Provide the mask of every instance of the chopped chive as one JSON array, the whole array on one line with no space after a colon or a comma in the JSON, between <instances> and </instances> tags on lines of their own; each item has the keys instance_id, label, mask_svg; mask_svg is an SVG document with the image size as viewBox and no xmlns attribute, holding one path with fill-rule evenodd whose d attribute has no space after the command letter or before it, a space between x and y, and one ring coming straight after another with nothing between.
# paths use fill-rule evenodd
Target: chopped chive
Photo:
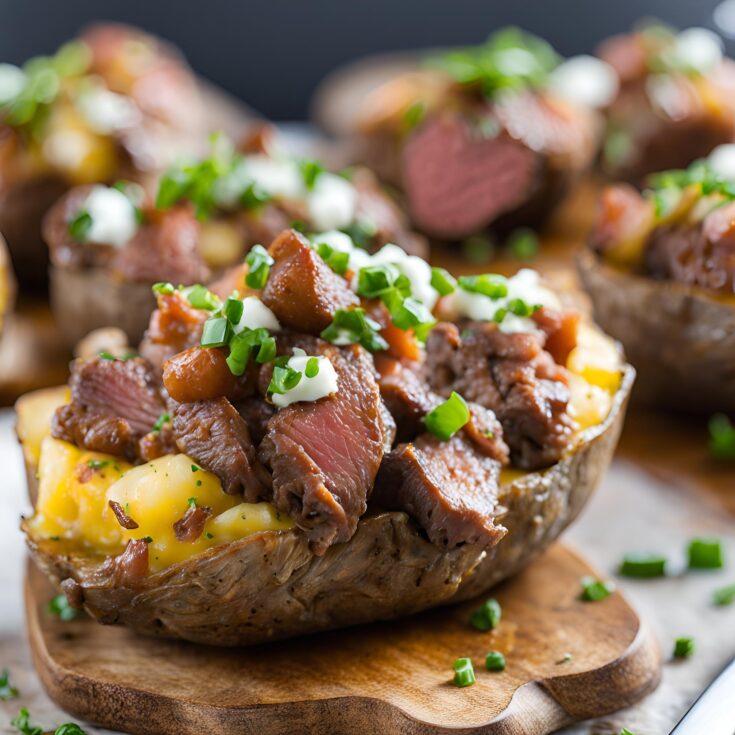
<instances>
[{"instance_id":1,"label":"chopped chive","mask_svg":"<svg viewBox=\"0 0 735 735\"><path fill-rule=\"evenodd\" d=\"M5 701L18 697L18 689L11 684L9 670L4 668L0 676L0 700Z\"/></svg>"},{"instance_id":2,"label":"chopped chive","mask_svg":"<svg viewBox=\"0 0 735 735\"><path fill-rule=\"evenodd\" d=\"M163 412L158 418L154 424L151 430L154 433L160 433L164 425L171 422L171 415L167 412Z\"/></svg>"},{"instance_id":3,"label":"chopped chive","mask_svg":"<svg viewBox=\"0 0 735 735\"><path fill-rule=\"evenodd\" d=\"M591 602L603 600L614 592L614 585L610 582L604 582L593 577L588 576L581 579L581 583L582 591L580 596L583 601Z\"/></svg>"},{"instance_id":4,"label":"chopped chive","mask_svg":"<svg viewBox=\"0 0 735 735\"><path fill-rule=\"evenodd\" d=\"M310 191L314 189L318 178L325 170L322 164L317 161L308 159L302 159L299 163L299 168L306 188Z\"/></svg>"},{"instance_id":5,"label":"chopped chive","mask_svg":"<svg viewBox=\"0 0 735 735\"><path fill-rule=\"evenodd\" d=\"M182 295L188 300L192 307L202 310L210 311L214 311L220 308L221 303L219 298L202 284L195 284L181 289Z\"/></svg>"},{"instance_id":6,"label":"chopped chive","mask_svg":"<svg viewBox=\"0 0 735 735\"><path fill-rule=\"evenodd\" d=\"M207 320L204 324L201 341L202 347L221 347L227 345L231 334L231 325L226 317L215 317Z\"/></svg>"},{"instance_id":7,"label":"chopped chive","mask_svg":"<svg viewBox=\"0 0 735 735\"><path fill-rule=\"evenodd\" d=\"M153 285L152 289L155 294L168 295L175 293L175 287L169 282L158 282Z\"/></svg>"},{"instance_id":8,"label":"chopped chive","mask_svg":"<svg viewBox=\"0 0 735 735\"><path fill-rule=\"evenodd\" d=\"M146 536L141 540L144 540L147 544L151 544L153 542L153 538L150 536Z\"/></svg>"},{"instance_id":9,"label":"chopped chive","mask_svg":"<svg viewBox=\"0 0 735 735\"><path fill-rule=\"evenodd\" d=\"M248 272L246 276L246 283L250 288L257 289L261 289L265 286L269 276L270 268L275 262L262 245L256 244L251 249L247 255L245 261L248 266Z\"/></svg>"},{"instance_id":10,"label":"chopped chive","mask_svg":"<svg viewBox=\"0 0 735 735\"><path fill-rule=\"evenodd\" d=\"M307 361L305 369L305 374L307 378L313 378L317 376L319 372L319 361L317 357L310 357Z\"/></svg>"},{"instance_id":11,"label":"chopped chive","mask_svg":"<svg viewBox=\"0 0 735 735\"><path fill-rule=\"evenodd\" d=\"M283 367L276 365L273 370L272 377L266 393L273 394L284 394L297 386L301 379L302 373L288 366Z\"/></svg>"},{"instance_id":12,"label":"chopped chive","mask_svg":"<svg viewBox=\"0 0 735 735\"><path fill-rule=\"evenodd\" d=\"M675 640L673 655L678 658L683 658L691 656L693 654L695 647L693 639L688 637L680 637Z\"/></svg>"},{"instance_id":13,"label":"chopped chive","mask_svg":"<svg viewBox=\"0 0 735 735\"><path fill-rule=\"evenodd\" d=\"M206 538L210 540L214 538L214 535L210 532L206 532L205 535Z\"/></svg>"},{"instance_id":14,"label":"chopped chive","mask_svg":"<svg viewBox=\"0 0 735 735\"><path fill-rule=\"evenodd\" d=\"M510 236L507 242L507 246L513 257L522 260L531 260L537 255L539 248L539 242L538 237L533 230L526 228L521 228L513 232Z\"/></svg>"},{"instance_id":15,"label":"chopped chive","mask_svg":"<svg viewBox=\"0 0 735 735\"><path fill-rule=\"evenodd\" d=\"M484 632L495 628L499 625L502 615L502 608L496 599L490 598L484 602L481 606L472 613L470 620L471 625L476 629Z\"/></svg>"},{"instance_id":16,"label":"chopped chive","mask_svg":"<svg viewBox=\"0 0 735 735\"><path fill-rule=\"evenodd\" d=\"M457 658L453 665L454 674L453 683L458 687L465 687L474 684L476 680L475 678L474 669L470 658Z\"/></svg>"},{"instance_id":17,"label":"chopped chive","mask_svg":"<svg viewBox=\"0 0 735 735\"><path fill-rule=\"evenodd\" d=\"M457 282L459 287L468 292L480 294L494 300L506 297L508 292L507 278L501 275L488 273L479 275L469 276L460 276Z\"/></svg>"},{"instance_id":18,"label":"chopped chive","mask_svg":"<svg viewBox=\"0 0 735 735\"><path fill-rule=\"evenodd\" d=\"M320 337L336 345L343 345L359 343L368 350L374 352L387 349L389 345L379 333L381 328L379 324L367 316L364 309L360 307L356 307L349 309L339 309L335 312L332 323L322 331Z\"/></svg>"},{"instance_id":19,"label":"chopped chive","mask_svg":"<svg viewBox=\"0 0 735 735\"><path fill-rule=\"evenodd\" d=\"M91 215L87 211L82 210L68 223L68 233L76 242L86 242L93 223Z\"/></svg>"},{"instance_id":20,"label":"chopped chive","mask_svg":"<svg viewBox=\"0 0 735 735\"><path fill-rule=\"evenodd\" d=\"M491 651L486 656L485 662L487 671L503 671L506 666L506 661L504 655L498 651Z\"/></svg>"},{"instance_id":21,"label":"chopped chive","mask_svg":"<svg viewBox=\"0 0 735 735\"><path fill-rule=\"evenodd\" d=\"M438 267L432 267L431 272L431 285L442 297L456 291L457 281L446 269Z\"/></svg>"},{"instance_id":22,"label":"chopped chive","mask_svg":"<svg viewBox=\"0 0 735 735\"><path fill-rule=\"evenodd\" d=\"M724 567L724 555L721 543L718 539L710 538L696 538L691 540L688 546L688 564L690 569L715 569Z\"/></svg>"},{"instance_id":23,"label":"chopped chive","mask_svg":"<svg viewBox=\"0 0 735 735\"><path fill-rule=\"evenodd\" d=\"M224 315L232 325L238 325L241 319L244 309L244 302L238 298L230 297L225 302L222 310Z\"/></svg>"},{"instance_id":24,"label":"chopped chive","mask_svg":"<svg viewBox=\"0 0 735 735\"><path fill-rule=\"evenodd\" d=\"M196 507L197 503L197 498L195 497L189 497L187 501L189 507Z\"/></svg>"},{"instance_id":25,"label":"chopped chive","mask_svg":"<svg viewBox=\"0 0 735 735\"><path fill-rule=\"evenodd\" d=\"M710 419L708 427L710 436L709 445L710 451L713 456L719 459L735 459L735 427L727 416L721 414L717 414Z\"/></svg>"},{"instance_id":26,"label":"chopped chive","mask_svg":"<svg viewBox=\"0 0 735 735\"><path fill-rule=\"evenodd\" d=\"M194 473L199 471L200 469L200 467L194 464L192 464L191 467L191 472Z\"/></svg>"},{"instance_id":27,"label":"chopped chive","mask_svg":"<svg viewBox=\"0 0 735 735\"><path fill-rule=\"evenodd\" d=\"M60 726L54 731L54 735L87 735L85 731L81 727L75 723L65 723Z\"/></svg>"},{"instance_id":28,"label":"chopped chive","mask_svg":"<svg viewBox=\"0 0 735 735\"><path fill-rule=\"evenodd\" d=\"M735 600L735 583L715 590L713 594L713 600L716 605L723 606L732 604Z\"/></svg>"},{"instance_id":29,"label":"chopped chive","mask_svg":"<svg viewBox=\"0 0 735 735\"><path fill-rule=\"evenodd\" d=\"M425 423L427 430L443 441L447 441L470 420L470 412L466 402L459 394L453 391L448 399L431 410L425 417Z\"/></svg>"},{"instance_id":30,"label":"chopped chive","mask_svg":"<svg viewBox=\"0 0 735 735\"><path fill-rule=\"evenodd\" d=\"M47 609L49 613L57 617L61 620L65 622L71 621L75 619L79 616L79 612L74 608L70 606L67 598L63 593L54 597L48 604Z\"/></svg>"},{"instance_id":31,"label":"chopped chive","mask_svg":"<svg viewBox=\"0 0 735 735\"><path fill-rule=\"evenodd\" d=\"M111 464L111 460L100 460L92 459L87 462L87 466L94 470L104 469L102 468L106 467Z\"/></svg>"},{"instance_id":32,"label":"chopped chive","mask_svg":"<svg viewBox=\"0 0 735 735\"><path fill-rule=\"evenodd\" d=\"M276 357L277 347L275 339L269 336L261 342L260 347L256 356L256 362L263 364L271 361Z\"/></svg>"},{"instance_id":33,"label":"chopped chive","mask_svg":"<svg viewBox=\"0 0 735 735\"><path fill-rule=\"evenodd\" d=\"M666 575L666 558L657 554L626 554L619 568L619 572L622 576L644 578L662 577Z\"/></svg>"},{"instance_id":34,"label":"chopped chive","mask_svg":"<svg viewBox=\"0 0 735 735\"><path fill-rule=\"evenodd\" d=\"M331 269L339 275L344 275L348 269L350 253L336 250L326 243L319 243L314 247L319 255Z\"/></svg>"},{"instance_id":35,"label":"chopped chive","mask_svg":"<svg viewBox=\"0 0 735 735\"><path fill-rule=\"evenodd\" d=\"M560 660L556 662L559 665L571 662L573 658L571 653L567 652L566 652Z\"/></svg>"}]
</instances>

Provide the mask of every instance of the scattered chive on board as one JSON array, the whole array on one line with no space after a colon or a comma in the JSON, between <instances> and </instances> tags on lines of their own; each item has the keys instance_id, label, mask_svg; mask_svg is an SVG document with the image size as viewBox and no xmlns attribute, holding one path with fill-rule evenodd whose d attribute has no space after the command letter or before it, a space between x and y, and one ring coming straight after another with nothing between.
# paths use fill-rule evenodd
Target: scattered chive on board
<instances>
[{"instance_id":1,"label":"scattered chive on board","mask_svg":"<svg viewBox=\"0 0 735 735\"><path fill-rule=\"evenodd\" d=\"M502 617L502 608L496 599L490 598L483 603L479 608L474 611L470 619L471 625L476 629L482 632L492 630L498 626Z\"/></svg>"},{"instance_id":2,"label":"scattered chive on board","mask_svg":"<svg viewBox=\"0 0 735 735\"><path fill-rule=\"evenodd\" d=\"M506 666L506 660L504 655L498 651L490 651L486 656L485 662L487 671L495 671L497 672L505 670Z\"/></svg>"},{"instance_id":3,"label":"scattered chive on board","mask_svg":"<svg viewBox=\"0 0 735 735\"><path fill-rule=\"evenodd\" d=\"M476 680L473 665L470 658L465 657L456 659L453 665L454 675L453 682L456 687L466 687L474 684Z\"/></svg>"},{"instance_id":4,"label":"scattered chive on board","mask_svg":"<svg viewBox=\"0 0 735 735\"><path fill-rule=\"evenodd\" d=\"M693 639L688 637L680 637L675 640L673 655L677 658L685 658L691 656L693 653L695 648Z\"/></svg>"},{"instance_id":5,"label":"scattered chive on board","mask_svg":"<svg viewBox=\"0 0 735 735\"><path fill-rule=\"evenodd\" d=\"M622 576L640 578L647 578L664 577L666 574L666 558L660 555L651 553L633 553L625 555L618 571Z\"/></svg>"},{"instance_id":6,"label":"scattered chive on board","mask_svg":"<svg viewBox=\"0 0 735 735\"><path fill-rule=\"evenodd\" d=\"M580 596L583 601L590 602L594 602L602 600L611 595L614 590L614 586L609 582L605 582L588 576L581 579L581 583L582 591Z\"/></svg>"},{"instance_id":7,"label":"scattered chive on board","mask_svg":"<svg viewBox=\"0 0 735 735\"><path fill-rule=\"evenodd\" d=\"M716 605L721 606L729 605L735 602L735 584L732 584L715 590L713 594L713 600Z\"/></svg>"},{"instance_id":8,"label":"scattered chive on board","mask_svg":"<svg viewBox=\"0 0 735 735\"><path fill-rule=\"evenodd\" d=\"M694 538L689 542L687 550L688 556L688 565L690 569L718 569L724 567L724 554L720 540L715 538Z\"/></svg>"}]
</instances>

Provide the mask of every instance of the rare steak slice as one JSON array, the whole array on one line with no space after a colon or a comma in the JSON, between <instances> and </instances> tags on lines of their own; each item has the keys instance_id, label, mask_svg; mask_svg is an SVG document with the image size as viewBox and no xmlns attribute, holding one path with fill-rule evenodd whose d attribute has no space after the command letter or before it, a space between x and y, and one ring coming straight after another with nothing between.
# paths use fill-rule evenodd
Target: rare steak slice
<instances>
[{"instance_id":1,"label":"rare steak slice","mask_svg":"<svg viewBox=\"0 0 735 735\"><path fill-rule=\"evenodd\" d=\"M74 361L71 370L71 403L57 410L52 423L52 435L93 451L106 452L134 460L139 452L138 443L152 428L166 408L152 366L143 358L121 360L98 357Z\"/></svg>"},{"instance_id":2,"label":"rare steak slice","mask_svg":"<svg viewBox=\"0 0 735 735\"><path fill-rule=\"evenodd\" d=\"M462 326L462 333L455 324L443 323L433 329L427 340L426 377L433 389L445 397L455 390L468 401L477 403L495 412L503 427L505 440L509 446L514 464L525 469L536 469L556 463L570 443L575 425L567 410L570 395L566 369L556 364L550 354L543 349L545 335L534 333L502 333L494 323L468 322Z\"/></svg>"},{"instance_id":3,"label":"rare steak slice","mask_svg":"<svg viewBox=\"0 0 735 735\"><path fill-rule=\"evenodd\" d=\"M500 462L479 453L459 433L446 442L428 434L423 434L413 443L401 444L386 457L381 467L371 501L388 510L406 512L424 529L432 543L443 547L452 548L467 543L493 546L504 535L505 529L494 524L499 488Z\"/></svg>"},{"instance_id":4,"label":"rare steak slice","mask_svg":"<svg viewBox=\"0 0 735 735\"><path fill-rule=\"evenodd\" d=\"M268 497L270 481L267 472L258 461L246 422L227 398L220 397L215 399L187 403L175 404L172 412L173 432L178 449L193 459L203 468L217 475L222 483L223 490L229 494L243 494L245 502L256 502Z\"/></svg>"},{"instance_id":5,"label":"rare steak slice","mask_svg":"<svg viewBox=\"0 0 735 735\"><path fill-rule=\"evenodd\" d=\"M314 402L298 402L278 410L268 422L268 430L259 450L260 459L271 468L273 477L273 501L277 507L290 515L296 524L305 532L314 553L322 555L331 544L347 541L351 538L363 513L384 453L386 429L380 395L369 356L358 346L341 349L320 341L317 352L312 348L307 352L328 357L338 375L338 391Z\"/></svg>"},{"instance_id":6,"label":"rare steak slice","mask_svg":"<svg viewBox=\"0 0 735 735\"><path fill-rule=\"evenodd\" d=\"M301 333L317 335L330 324L336 310L359 304L359 298L350 289L346 280L332 271L309 244L305 238L294 230L285 230L270 246L269 253L275 262L271 268L268 280L262 294L262 302L271 309L283 327Z\"/></svg>"}]
</instances>

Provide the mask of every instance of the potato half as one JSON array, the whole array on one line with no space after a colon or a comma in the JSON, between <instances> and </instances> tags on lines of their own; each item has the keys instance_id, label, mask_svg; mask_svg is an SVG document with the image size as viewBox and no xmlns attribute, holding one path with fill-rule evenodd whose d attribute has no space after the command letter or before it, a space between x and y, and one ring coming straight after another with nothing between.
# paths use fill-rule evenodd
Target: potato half
<instances>
[{"instance_id":1,"label":"potato half","mask_svg":"<svg viewBox=\"0 0 735 735\"><path fill-rule=\"evenodd\" d=\"M627 357L635 367L638 374L634 398L643 402L679 411L702 414L735 412L735 298L718 296L703 289L669 281L659 281L610 266L595 254L585 250L578 258L578 268L582 282L592 301L595 321L604 331L622 343Z\"/></svg>"},{"instance_id":2,"label":"potato half","mask_svg":"<svg viewBox=\"0 0 735 735\"><path fill-rule=\"evenodd\" d=\"M431 544L405 513L371 512L360 520L357 532L349 542L329 548L323 557L314 556L298 530L264 531L211 549L147 576L134 586L117 586L103 558L61 551L58 543L28 535L29 523L23 523L32 555L39 567L57 584L70 578L79 584L85 610L100 623L123 623L137 632L222 646L250 644L410 614L441 604L454 602L479 594L516 571L546 548L578 514L609 464L619 436L635 372L627 365L606 420L581 432L575 444L556 465L539 473L508 472L499 496L503 509L500 520L509 532L490 553L471 543L448 551ZM18 428L27 464L30 489L37 470L37 437L49 414L32 395L18 403ZM63 402L64 390L41 398Z\"/></svg>"}]
</instances>

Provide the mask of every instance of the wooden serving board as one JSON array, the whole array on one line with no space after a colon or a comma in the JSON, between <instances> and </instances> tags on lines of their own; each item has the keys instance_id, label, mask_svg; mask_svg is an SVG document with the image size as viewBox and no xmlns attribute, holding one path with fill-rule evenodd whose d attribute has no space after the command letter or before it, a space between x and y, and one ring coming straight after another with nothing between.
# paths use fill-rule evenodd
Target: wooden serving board
<instances>
[{"instance_id":1,"label":"wooden serving board","mask_svg":"<svg viewBox=\"0 0 735 735\"><path fill-rule=\"evenodd\" d=\"M493 591L503 608L503 620L495 631L481 634L467 622L477 602L441 609L410 618L249 648L221 649L139 637L120 627L105 627L86 619L64 623L49 615L45 608L54 591L30 562L25 590L28 632L35 666L47 691L58 704L74 716L113 729L144 735L233 734L274 735L304 733L335 735L339 733L429 735L471 733L499 735L543 735L571 723L614 711L634 703L658 684L661 662L655 642L619 592L595 604L579 600L580 577L595 573L569 549L557 544L520 574ZM452 684L452 663L459 656L471 656L475 666L477 684L461 690ZM489 650L502 650L508 662L504 673L486 672L483 659ZM562 662L568 652L572 661Z\"/></svg>"}]
</instances>

